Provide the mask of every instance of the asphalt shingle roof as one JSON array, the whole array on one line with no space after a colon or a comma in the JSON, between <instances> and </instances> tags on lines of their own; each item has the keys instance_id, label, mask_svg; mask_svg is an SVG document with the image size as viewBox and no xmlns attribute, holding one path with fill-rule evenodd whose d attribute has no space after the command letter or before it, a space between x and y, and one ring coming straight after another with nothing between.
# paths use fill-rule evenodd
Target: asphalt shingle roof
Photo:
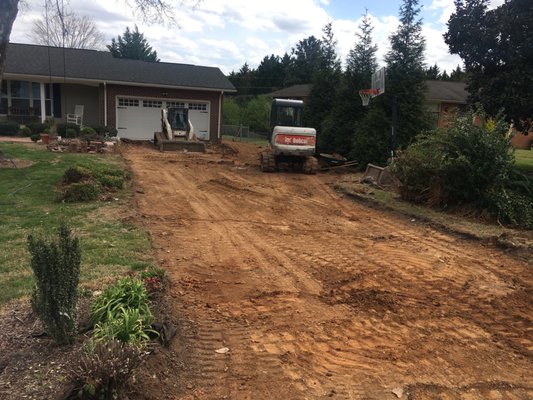
<instances>
[{"instance_id":1,"label":"asphalt shingle roof","mask_svg":"<svg viewBox=\"0 0 533 400\"><path fill-rule=\"evenodd\" d=\"M467 103L468 94L465 83L461 82L440 81L432 80L428 80L426 83L426 100L465 104Z\"/></svg>"},{"instance_id":2,"label":"asphalt shingle roof","mask_svg":"<svg viewBox=\"0 0 533 400\"><path fill-rule=\"evenodd\" d=\"M29 75L62 77L103 81L124 82L124 84L150 84L232 91L236 90L219 68L193 65L161 62L156 63L134 60L114 58L110 52L104 51L63 48L24 44L10 43L8 47L5 73Z\"/></svg>"}]
</instances>

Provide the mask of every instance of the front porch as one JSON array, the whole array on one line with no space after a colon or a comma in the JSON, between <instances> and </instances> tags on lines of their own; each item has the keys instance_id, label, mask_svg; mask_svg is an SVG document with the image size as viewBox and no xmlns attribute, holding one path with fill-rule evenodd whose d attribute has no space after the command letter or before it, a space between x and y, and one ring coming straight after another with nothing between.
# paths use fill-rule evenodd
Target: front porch
<instances>
[{"instance_id":1,"label":"front porch","mask_svg":"<svg viewBox=\"0 0 533 400\"><path fill-rule=\"evenodd\" d=\"M0 119L15 122L24 125L38 122L43 123L47 120L53 120L60 123L66 122L66 114L73 113L76 105L84 105L83 124L95 126L103 124L99 115L100 103L100 95L98 85L84 85L86 84L34 81L6 78L2 80L0 103Z\"/></svg>"}]
</instances>

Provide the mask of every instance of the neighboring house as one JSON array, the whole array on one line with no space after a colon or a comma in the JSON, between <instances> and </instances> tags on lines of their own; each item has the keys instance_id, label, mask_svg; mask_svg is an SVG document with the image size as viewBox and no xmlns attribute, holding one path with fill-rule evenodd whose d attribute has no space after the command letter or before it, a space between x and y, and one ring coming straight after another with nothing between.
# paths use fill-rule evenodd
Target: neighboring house
<instances>
[{"instance_id":1,"label":"neighboring house","mask_svg":"<svg viewBox=\"0 0 533 400\"><path fill-rule=\"evenodd\" d=\"M440 127L444 127L447 125L447 121L454 116L456 112L467 104L468 92L467 93L465 83L461 82L440 81L434 80L428 80L426 83L426 93L425 97L428 110L433 116L436 126Z\"/></svg>"},{"instance_id":2,"label":"neighboring house","mask_svg":"<svg viewBox=\"0 0 533 400\"><path fill-rule=\"evenodd\" d=\"M221 135L220 128L224 93L236 90L219 68L162 62L158 63L115 58L108 51L85 50L10 43L8 47L6 67L2 82L0 105L0 118L28 122L33 119L40 121L51 118L64 122L66 114L73 113L76 105L84 105L83 125L105 125L117 127L119 137L135 139L152 139L154 132L161 129L160 108L168 106L187 107L196 135L203 140L219 141Z\"/></svg>"},{"instance_id":3,"label":"neighboring house","mask_svg":"<svg viewBox=\"0 0 533 400\"><path fill-rule=\"evenodd\" d=\"M312 84L300 84L278 90L267 94L267 96L274 98L290 99L297 100L301 100L305 101L309 96L312 88Z\"/></svg>"},{"instance_id":4,"label":"neighboring house","mask_svg":"<svg viewBox=\"0 0 533 400\"><path fill-rule=\"evenodd\" d=\"M426 101L428 110L431 112L436 125L440 127L444 127L447 119L454 114L457 109L467 104L467 100L468 94L465 88L465 84L461 82L435 81L426 81ZM306 100L309 96L312 88L312 84L302 84L285 88L268 94L268 96L275 98L281 98Z\"/></svg>"}]
</instances>

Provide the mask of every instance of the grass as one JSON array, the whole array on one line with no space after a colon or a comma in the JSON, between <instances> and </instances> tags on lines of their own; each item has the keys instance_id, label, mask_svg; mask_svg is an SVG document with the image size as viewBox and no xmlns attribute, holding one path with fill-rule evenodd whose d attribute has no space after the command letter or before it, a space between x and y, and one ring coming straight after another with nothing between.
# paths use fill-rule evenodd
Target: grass
<instances>
[{"instance_id":1,"label":"grass","mask_svg":"<svg viewBox=\"0 0 533 400\"><path fill-rule=\"evenodd\" d=\"M9 158L30 160L35 163L29 167L20 169L0 169L0 288L0 306L10 300L30 294L33 283L27 247L27 235L32 234L55 238L57 229L61 220L67 222L80 239L82 249L81 282L85 285L98 285L98 282L124 273L132 269L141 269L152 264L149 240L145 232L130 223L121 221L121 212L126 207L131 194L127 189L115 193L116 201L109 202L59 203L54 201L56 184L61 181L63 173L69 166L81 164L90 168L124 168L121 157L112 155L100 155L52 153L36 145L28 145L9 143L0 143L0 153Z\"/></svg>"},{"instance_id":2,"label":"grass","mask_svg":"<svg viewBox=\"0 0 533 400\"><path fill-rule=\"evenodd\" d=\"M528 174L533 174L533 150L526 150L516 149L515 152L516 168L522 172Z\"/></svg>"},{"instance_id":3,"label":"grass","mask_svg":"<svg viewBox=\"0 0 533 400\"><path fill-rule=\"evenodd\" d=\"M222 135L222 139L229 142L233 141L236 142L241 142L253 144L260 146L267 146L268 142L266 138L253 138L239 137L227 135Z\"/></svg>"}]
</instances>

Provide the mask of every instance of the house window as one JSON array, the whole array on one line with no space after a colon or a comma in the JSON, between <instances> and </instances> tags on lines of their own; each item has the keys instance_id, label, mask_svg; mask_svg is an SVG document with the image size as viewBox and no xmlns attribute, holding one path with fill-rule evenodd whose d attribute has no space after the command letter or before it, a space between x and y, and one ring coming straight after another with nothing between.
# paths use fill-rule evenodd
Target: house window
<instances>
[{"instance_id":1,"label":"house window","mask_svg":"<svg viewBox=\"0 0 533 400\"><path fill-rule=\"evenodd\" d=\"M185 103L183 102L167 101L166 103L167 107L180 108L185 108Z\"/></svg>"},{"instance_id":2,"label":"house window","mask_svg":"<svg viewBox=\"0 0 533 400\"><path fill-rule=\"evenodd\" d=\"M138 107L139 105L139 100L136 99L120 98L118 100L118 105L122 107Z\"/></svg>"},{"instance_id":3,"label":"house window","mask_svg":"<svg viewBox=\"0 0 533 400\"><path fill-rule=\"evenodd\" d=\"M161 108L162 106L162 101L150 100L143 100L143 107L150 108Z\"/></svg>"},{"instance_id":4,"label":"house window","mask_svg":"<svg viewBox=\"0 0 533 400\"><path fill-rule=\"evenodd\" d=\"M207 111L207 104L205 103L189 103L189 109L192 110Z\"/></svg>"},{"instance_id":5,"label":"house window","mask_svg":"<svg viewBox=\"0 0 533 400\"><path fill-rule=\"evenodd\" d=\"M0 114L8 114L9 109L14 115L21 114L26 115L30 114L40 116L41 114L41 97L40 82L35 82L10 80L3 80L2 85L0 101ZM53 94L50 84L44 84L45 92L45 111L46 115L52 115L52 100ZM34 110L30 113L30 109Z\"/></svg>"},{"instance_id":6,"label":"house window","mask_svg":"<svg viewBox=\"0 0 533 400\"><path fill-rule=\"evenodd\" d=\"M1 88L0 101L0 114L7 114L8 108L8 99L7 86L7 82L6 80L2 80Z\"/></svg>"}]
</instances>

